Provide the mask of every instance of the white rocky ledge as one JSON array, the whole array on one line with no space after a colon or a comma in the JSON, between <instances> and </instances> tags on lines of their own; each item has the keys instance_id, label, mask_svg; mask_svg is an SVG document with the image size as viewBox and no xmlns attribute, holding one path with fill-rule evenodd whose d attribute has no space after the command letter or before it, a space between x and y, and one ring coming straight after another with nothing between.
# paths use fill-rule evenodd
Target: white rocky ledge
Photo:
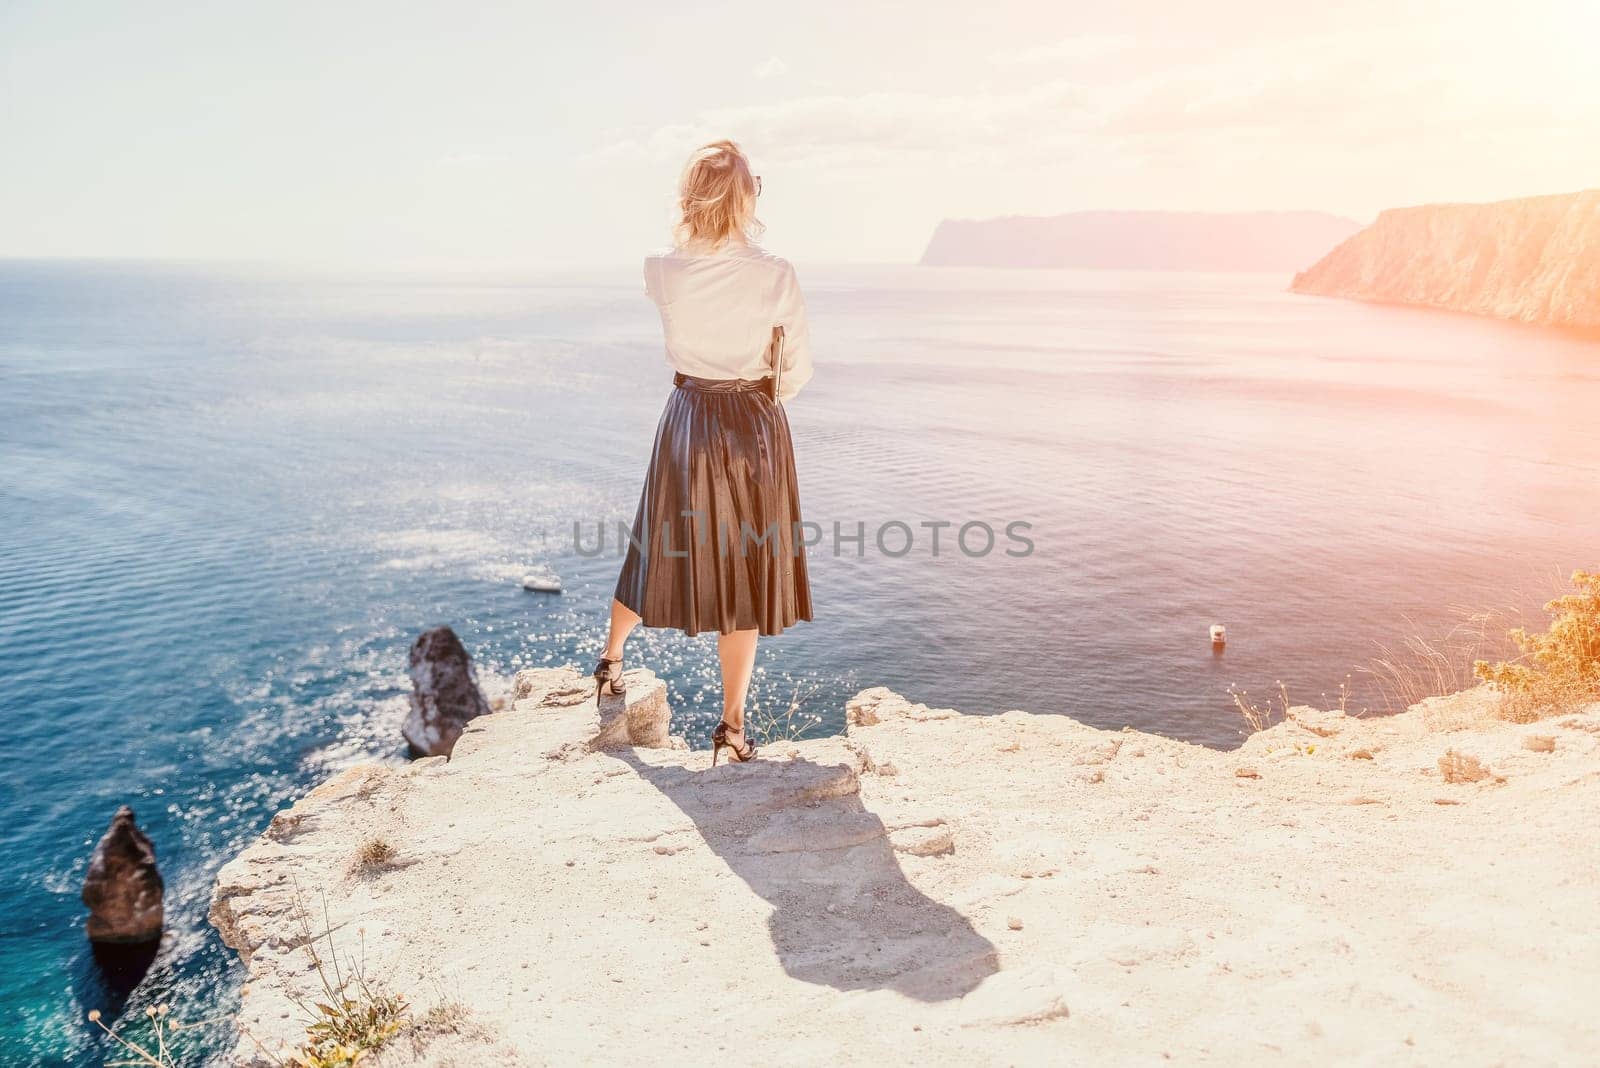
<instances>
[{"instance_id":1,"label":"white rocky ledge","mask_svg":"<svg viewBox=\"0 0 1600 1068\"><path fill-rule=\"evenodd\" d=\"M1195 1061L1571 1063L1600 1048L1590 989L1600 955L1600 847L1591 829L1600 798L1600 713L1439 733L1437 709L1370 721L1306 710L1229 754L1130 731L1106 733L1058 715L965 716L868 689L848 705L848 736L769 747L756 764L718 766L671 735L664 686L648 672L629 672L629 699L595 707L591 680L567 669L522 673L513 709L472 721L450 757L346 771L301 800L220 873L211 918L250 968L237 1058L249 1064L298 1039L304 1023L288 996L316 993L294 914L296 887L344 953L364 944L367 972L423 1012L436 1003L458 1005L449 1025L402 1034L372 1064L682 1063L725 1054L765 1063L948 1064ZM1474 782L1445 782L1438 759L1450 749L1475 756L1490 773ZM356 855L374 838L395 850L378 870L358 871Z\"/></svg>"}]
</instances>

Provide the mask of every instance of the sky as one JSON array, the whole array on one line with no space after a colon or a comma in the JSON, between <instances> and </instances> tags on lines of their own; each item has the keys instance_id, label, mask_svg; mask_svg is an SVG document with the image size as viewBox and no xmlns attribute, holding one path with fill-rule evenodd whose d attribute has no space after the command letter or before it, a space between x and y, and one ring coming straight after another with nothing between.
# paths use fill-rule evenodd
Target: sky
<instances>
[{"instance_id":1,"label":"sky","mask_svg":"<svg viewBox=\"0 0 1600 1068\"><path fill-rule=\"evenodd\" d=\"M668 243L676 174L694 145L729 135L743 143L764 183L765 244L799 261L914 262L940 219L1112 209L1224 210L1321 209L1368 221L1385 206L1566 192L1600 185L1600 0L1350 0L1332 5L1254 0L1071 2L812 0L802 4L363 2L0 0L0 255L219 258L299 262L611 265Z\"/></svg>"}]
</instances>

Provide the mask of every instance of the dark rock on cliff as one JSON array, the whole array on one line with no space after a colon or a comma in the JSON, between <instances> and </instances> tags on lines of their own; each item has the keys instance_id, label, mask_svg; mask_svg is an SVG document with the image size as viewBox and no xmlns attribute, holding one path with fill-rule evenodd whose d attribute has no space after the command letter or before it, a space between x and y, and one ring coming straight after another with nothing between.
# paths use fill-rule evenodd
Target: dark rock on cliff
<instances>
[{"instance_id":1,"label":"dark rock on cliff","mask_svg":"<svg viewBox=\"0 0 1600 1068\"><path fill-rule=\"evenodd\" d=\"M420 634L409 651L409 671L413 686L409 713L402 729L413 755L425 756L449 755L466 722L491 711L478 686L470 658L457 635L448 627L438 627Z\"/></svg>"},{"instance_id":2,"label":"dark rock on cliff","mask_svg":"<svg viewBox=\"0 0 1600 1068\"><path fill-rule=\"evenodd\" d=\"M1577 327L1600 327L1600 189L1578 193L1526 198L1483 204L1440 204L1390 210L1293 279L1294 292L1380 302L1418 305L1540 324Z\"/></svg>"},{"instance_id":3,"label":"dark rock on cliff","mask_svg":"<svg viewBox=\"0 0 1600 1068\"><path fill-rule=\"evenodd\" d=\"M1092 211L1049 217L1009 217L984 220L946 220L940 223L921 259L923 265L1096 269L1292 272L1357 231L1361 225L1353 220L1318 212L1201 213L1141 211Z\"/></svg>"},{"instance_id":4,"label":"dark rock on cliff","mask_svg":"<svg viewBox=\"0 0 1600 1068\"><path fill-rule=\"evenodd\" d=\"M82 891L82 901L91 910L85 931L92 942L109 944L141 944L159 940L164 925L163 880L157 868L154 850L149 838L137 827L132 809L124 804L116 813L107 831L95 848Z\"/></svg>"}]
</instances>

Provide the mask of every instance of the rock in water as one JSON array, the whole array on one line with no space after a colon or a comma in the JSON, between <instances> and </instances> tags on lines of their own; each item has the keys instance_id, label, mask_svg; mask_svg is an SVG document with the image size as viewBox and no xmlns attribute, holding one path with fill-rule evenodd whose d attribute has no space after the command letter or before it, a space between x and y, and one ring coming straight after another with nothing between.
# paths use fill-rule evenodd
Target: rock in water
<instances>
[{"instance_id":1,"label":"rock in water","mask_svg":"<svg viewBox=\"0 0 1600 1068\"><path fill-rule=\"evenodd\" d=\"M159 940L164 925L163 881L157 867L152 843L136 824L133 810L125 805L118 810L92 855L81 898L91 913L85 930L91 942L113 944L137 944Z\"/></svg>"},{"instance_id":2,"label":"rock in water","mask_svg":"<svg viewBox=\"0 0 1600 1068\"><path fill-rule=\"evenodd\" d=\"M469 656L457 635L448 627L439 627L422 633L410 648L409 671L413 684L410 711L401 730L414 756L449 756L466 722L491 711L478 686Z\"/></svg>"}]
</instances>

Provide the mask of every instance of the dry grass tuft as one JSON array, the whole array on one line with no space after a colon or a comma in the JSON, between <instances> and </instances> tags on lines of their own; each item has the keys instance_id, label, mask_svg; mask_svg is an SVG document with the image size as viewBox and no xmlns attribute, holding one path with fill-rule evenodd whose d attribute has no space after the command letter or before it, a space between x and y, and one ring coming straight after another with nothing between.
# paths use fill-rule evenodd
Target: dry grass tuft
<instances>
[{"instance_id":1,"label":"dry grass tuft","mask_svg":"<svg viewBox=\"0 0 1600 1068\"><path fill-rule=\"evenodd\" d=\"M441 1001L431 1006L416 1022L415 1026L420 1031L434 1033L458 1033L463 1030L469 1019L471 1014L467 1006L458 1001Z\"/></svg>"},{"instance_id":2,"label":"dry grass tuft","mask_svg":"<svg viewBox=\"0 0 1600 1068\"><path fill-rule=\"evenodd\" d=\"M1379 653L1364 671L1372 678L1383 712L1400 712L1432 698L1444 697L1471 688L1476 682L1471 666L1478 659L1501 647L1499 635L1513 616L1505 612L1456 610L1457 622L1441 635L1431 638L1418 633L1408 638L1396 648L1379 644Z\"/></svg>"},{"instance_id":3,"label":"dry grass tuft","mask_svg":"<svg viewBox=\"0 0 1600 1068\"><path fill-rule=\"evenodd\" d=\"M1385 711L1396 712L1420 706L1425 726L1436 731L1479 727L1492 720L1527 722L1577 710L1600 699L1600 573L1578 571L1569 580L1578 592L1558 597L1544 605L1552 618L1547 630L1536 634L1512 625L1521 617L1516 610L1472 611L1456 608L1459 621L1439 637L1412 636L1396 648L1383 647L1368 668ZM1469 696L1478 682L1490 684L1483 696Z\"/></svg>"},{"instance_id":4,"label":"dry grass tuft","mask_svg":"<svg viewBox=\"0 0 1600 1068\"><path fill-rule=\"evenodd\" d=\"M136 1041L121 1034L104 1024L100 1010L91 1010L86 1018L117 1043L122 1059L104 1061L106 1068L177 1068L181 1064L190 1062L175 1039L178 1033L211 1023L219 1022L223 1017L187 1022L182 1022L171 1018L169 1004L163 1003L146 1009L144 1015L151 1029L151 1038Z\"/></svg>"},{"instance_id":5,"label":"dry grass tuft","mask_svg":"<svg viewBox=\"0 0 1600 1068\"><path fill-rule=\"evenodd\" d=\"M354 792L354 796L359 800L369 802L374 798L384 782L384 769L372 768L364 776Z\"/></svg>"},{"instance_id":6,"label":"dry grass tuft","mask_svg":"<svg viewBox=\"0 0 1600 1068\"><path fill-rule=\"evenodd\" d=\"M324 933L317 935L297 884L293 906L302 941L322 989L320 999L309 1002L291 998L308 1019L302 1046L279 1055L268 1050L247 1031L243 1032L265 1057L280 1068L353 1068L409 1025L406 1000L379 988L365 973L364 946L360 957L347 957L342 966L334 945L324 897ZM116 1042L123 1059L105 1061L107 1068L175 1068L193 1062L192 1052L181 1051L173 1040L179 1032L223 1020L225 1016L185 1023L172 1019L166 1003L145 1010L153 1036L136 1042L107 1027L99 1010L88 1012L88 1019ZM436 1006L422 1019L437 1031L459 1029L467 1013L464 1006ZM327 941L326 958L318 948L319 941Z\"/></svg>"},{"instance_id":7,"label":"dry grass tuft","mask_svg":"<svg viewBox=\"0 0 1600 1068\"><path fill-rule=\"evenodd\" d=\"M804 703L821 689L816 683L808 686L796 686L786 708L780 712L770 711L757 700L746 712L744 726L747 739L759 746L769 746L784 742L798 741L822 719L819 715L804 711Z\"/></svg>"},{"instance_id":8,"label":"dry grass tuft","mask_svg":"<svg viewBox=\"0 0 1600 1068\"><path fill-rule=\"evenodd\" d=\"M1576 571L1569 581L1578 591L1553 599L1544 606L1552 618L1546 632L1532 633L1518 627L1508 635L1521 654L1516 660L1493 663L1478 659L1473 666L1476 676L1492 685L1500 697L1500 716L1513 722L1527 722L1568 713L1600 699L1600 572Z\"/></svg>"},{"instance_id":9,"label":"dry grass tuft","mask_svg":"<svg viewBox=\"0 0 1600 1068\"><path fill-rule=\"evenodd\" d=\"M1252 699L1247 691L1230 688L1229 693L1233 699L1237 710L1245 721L1248 728L1247 734L1254 734L1273 726L1278 722L1286 722L1290 720L1290 705L1286 685L1279 680L1278 684L1278 706L1275 708L1270 698L1263 704L1259 704Z\"/></svg>"},{"instance_id":10,"label":"dry grass tuft","mask_svg":"<svg viewBox=\"0 0 1600 1068\"><path fill-rule=\"evenodd\" d=\"M1441 775L1446 783L1455 784L1479 782L1490 778L1494 775L1478 758L1451 749L1438 759L1438 765Z\"/></svg>"},{"instance_id":11,"label":"dry grass tuft","mask_svg":"<svg viewBox=\"0 0 1600 1068\"><path fill-rule=\"evenodd\" d=\"M359 849L352 864L352 871L359 874L370 874L386 869L397 855L395 849L382 837L374 837L366 840Z\"/></svg>"},{"instance_id":12,"label":"dry grass tuft","mask_svg":"<svg viewBox=\"0 0 1600 1068\"><path fill-rule=\"evenodd\" d=\"M342 967L332 939L332 926L323 897L324 935L315 935L309 912L296 888L296 916L309 959L322 987L322 999L309 1002L293 999L308 1019L305 1043L284 1064L300 1068L350 1068L366 1058L406 1026L406 1000L381 989L365 975L364 930L361 956L347 958ZM317 950L320 939L327 942L327 958Z\"/></svg>"}]
</instances>

